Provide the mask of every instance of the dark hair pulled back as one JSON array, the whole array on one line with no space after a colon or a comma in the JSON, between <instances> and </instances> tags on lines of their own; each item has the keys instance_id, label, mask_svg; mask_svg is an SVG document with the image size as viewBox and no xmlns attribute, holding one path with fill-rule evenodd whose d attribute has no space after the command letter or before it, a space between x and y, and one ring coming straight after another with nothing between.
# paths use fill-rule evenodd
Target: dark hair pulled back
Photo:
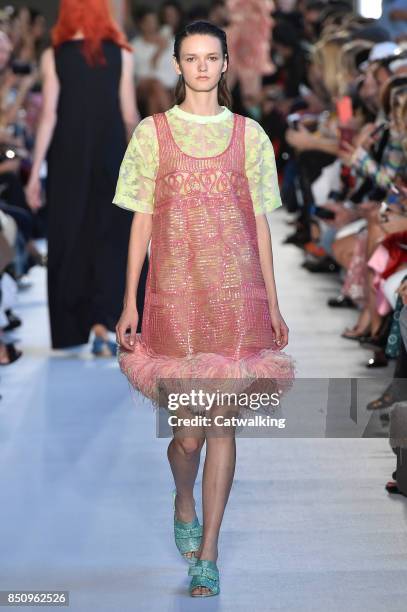
<instances>
[{"instance_id":1,"label":"dark hair pulled back","mask_svg":"<svg viewBox=\"0 0 407 612\"><path fill-rule=\"evenodd\" d=\"M186 37L197 34L201 34L213 36L220 41L222 50L223 57L229 61L226 36L226 32L214 24L208 21L199 20L186 25L179 31L175 34L174 49L174 56L179 64L180 62L180 51L182 42ZM218 104L230 108L232 104L232 99L229 91L224 72L222 74L218 84ZM181 104L185 99L186 91L184 79L181 74L175 89L175 104Z\"/></svg>"}]
</instances>

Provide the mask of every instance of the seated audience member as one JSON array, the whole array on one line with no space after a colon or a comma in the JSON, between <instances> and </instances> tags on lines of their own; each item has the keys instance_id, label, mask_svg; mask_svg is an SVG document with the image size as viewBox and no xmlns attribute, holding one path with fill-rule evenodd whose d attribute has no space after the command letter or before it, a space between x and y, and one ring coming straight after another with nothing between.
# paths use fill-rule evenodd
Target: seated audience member
<instances>
[{"instance_id":1,"label":"seated audience member","mask_svg":"<svg viewBox=\"0 0 407 612\"><path fill-rule=\"evenodd\" d=\"M173 35L166 27L161 31L156 10L146 7L135 10L135 20L139 33L131 42L134 52L134 73L137 97L142 115L150 115L167 110L173 103L173 91L178 78L173 67L173 46L174 42Z\"/></svg>"}]
</instances>

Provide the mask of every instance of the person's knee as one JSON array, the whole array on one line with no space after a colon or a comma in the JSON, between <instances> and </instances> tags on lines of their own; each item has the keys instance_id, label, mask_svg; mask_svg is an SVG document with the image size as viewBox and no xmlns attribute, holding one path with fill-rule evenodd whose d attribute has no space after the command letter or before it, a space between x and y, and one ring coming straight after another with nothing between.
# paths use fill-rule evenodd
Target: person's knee
<instances>
[{"instance_id":1,"label":"person's knee","mask_svg":"<svg viewBox=\"0 0 407 612\"><path fill-rule=\"evenodd\" d=\"M189 436L191 437L181 437L176 439L177 443L181 450L185 455L189 456L201 451L204 441L204 439L197 437Z\"/></svg>"}]
</instances>

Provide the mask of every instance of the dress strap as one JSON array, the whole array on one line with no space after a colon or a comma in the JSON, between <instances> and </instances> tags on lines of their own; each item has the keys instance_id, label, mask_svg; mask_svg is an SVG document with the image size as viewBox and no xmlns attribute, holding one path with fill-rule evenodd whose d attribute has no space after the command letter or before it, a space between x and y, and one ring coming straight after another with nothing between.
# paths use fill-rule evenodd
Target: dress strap
<instances>
[{"instance_id":1,"label":"dress strap","mask_svg":"<svg viewBox=\"0 0 407 612\"><path fill-rule=\"evenodd\" d=\"M165 160L170 157L174 159L180 157L180 150L174 140L169 123L164 111L153 115L156 128L160 159ZM233 128L232 139L226 151L213 158L225 157L231 159L230 155L235 158L242 171L244 171L245 163L245 138L246 118L239 114L233 113ZM193 159L199 161L199 158L195 158L185 155L186 158ZM203 161L211 158L202 158Z\"/></svg>"},{"instance_id":2,"label":"dress strap","mask_svg":"<svg viewBox=\"0 0 407 612\"><path fill-rule=\"evenodd\" d=\"M244 173L245 165L245 141L246 121L246 117L239 114L235 114L236 128L235 127L234 141L231 148L235 157L236 158L241 169Z\"/></svg>"},{"instance_id":3,"label":"dress strap","mask_svg":"<svg viewBox=\"0 0 407 612\"><path fill-rule=\"evenodd\" d=\"M159 148L160 159L165 159L167 154L174 151L172 135L170 129L169 124L164 112L153 114L153 118L155 123Z\"/></svg>"}]
</instances>

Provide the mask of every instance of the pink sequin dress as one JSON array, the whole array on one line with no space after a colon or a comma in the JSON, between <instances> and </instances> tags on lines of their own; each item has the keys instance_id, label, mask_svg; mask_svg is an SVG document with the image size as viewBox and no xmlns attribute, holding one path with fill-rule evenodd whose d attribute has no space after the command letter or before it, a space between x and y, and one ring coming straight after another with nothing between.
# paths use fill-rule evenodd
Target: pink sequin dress
<instances>
[{"instance_id":1,"label":"pink sequin dress","mask_svg":"<svg viewBox=\"0 0 407 612\"><path fill-rule=\"evenodd\" d=\"M193 157L183 152L175 142L165 113L154 115L159 148L159 166L155 184L150 260L141 334L137 338L134 352L120 348L118 359L121 369L133 386L159 406L160 379L226 379L269 380L283 392L291 387L294 376L294 360L278 348L274 341L266 290L260 264L255 217L245 169L245 117L235 114L233 132L229 145L221 154L210 157Z\"/></svg>"}]
</instances>

